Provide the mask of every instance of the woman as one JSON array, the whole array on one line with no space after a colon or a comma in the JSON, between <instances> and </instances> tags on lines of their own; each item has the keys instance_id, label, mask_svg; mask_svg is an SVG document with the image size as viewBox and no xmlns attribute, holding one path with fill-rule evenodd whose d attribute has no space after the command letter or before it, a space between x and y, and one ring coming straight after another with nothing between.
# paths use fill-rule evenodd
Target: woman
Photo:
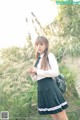
<instances>
[{"instance_id":1,"label":"woman","mask_svg":"<svg viewBox=\"0 0 80 120\"><path fill-rule=\"evenodd\" d=\"M59 70L58 66L57 61L53 53L49 53L48 48L49 50L49 43L46 37L42 36L38 36L35 42L35 50L36 48L35 55L37 61L38 59L38 63L34 66L36 67L31 67L28 71L32 77L33 80L34 78L37 82L38 88L38 108L39 114L43 115L47 114L51 114L52 118L56 120L68 120L68 118L66 114L65 110L68 106L68 105L63 96L61 92L57 86L55 81L55 77L59 75Z\"/></svg>"}]
</instances>

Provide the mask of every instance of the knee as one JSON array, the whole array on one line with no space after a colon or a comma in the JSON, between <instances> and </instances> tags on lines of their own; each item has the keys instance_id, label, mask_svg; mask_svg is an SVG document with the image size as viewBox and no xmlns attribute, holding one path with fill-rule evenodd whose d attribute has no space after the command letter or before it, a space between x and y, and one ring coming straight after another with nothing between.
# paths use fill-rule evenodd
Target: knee
<instances>
[{"instance_id":1,"label":"knee","mask_svg":"<svg viewBox=\"0 0 80 120\"><path fill-rule=\"evenodd\" d=\"M68 117L66 116L59 116L59 119L57 120L68 120Z\"/></svg>"},{"instance_id":2,"label":"knee","mask_svg":"<svg viewBox=\"0 0 80 120\"><path fill-rule=\"evenodd\" d=\"M52 114L51 117L55 120L59 120L57 115L56 114Z\"/></svg>"}]
</instances>

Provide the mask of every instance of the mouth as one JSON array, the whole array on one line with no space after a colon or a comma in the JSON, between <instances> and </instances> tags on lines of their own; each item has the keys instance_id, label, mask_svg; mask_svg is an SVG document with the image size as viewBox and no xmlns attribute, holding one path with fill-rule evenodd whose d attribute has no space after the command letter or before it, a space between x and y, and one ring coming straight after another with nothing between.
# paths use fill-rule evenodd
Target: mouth
<instances>
[{"instance_id":1,"label":"mouth","mask_svg":"<svg viewBox=\"0 0 80 120\"><path fill-rule=\"evenodd\" d=\"M38 53L41 53L41 50L38 50Z\"/></svg>"},{"instance_id":2,"label":"mouth","mask_svg":"<svg viewBox=\"0 0 80 120\"><path fill-rule=\"evenodd\" d=\"M41 51L41 49L37 50L40 51Z\"/></svg>"}]
</instances>

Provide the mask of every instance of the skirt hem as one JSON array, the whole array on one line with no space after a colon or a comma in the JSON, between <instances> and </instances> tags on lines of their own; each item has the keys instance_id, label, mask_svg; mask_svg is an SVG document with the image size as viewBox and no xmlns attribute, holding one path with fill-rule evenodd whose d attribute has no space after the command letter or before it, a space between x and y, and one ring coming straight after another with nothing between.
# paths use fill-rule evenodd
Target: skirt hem
<instances>
[{"instance_id":1,"label":"skirt hem","mask_svg":"<svg viewBox=\"0 0 80 120\"><path fill-rule=\"evenodd\" d=\"M40 115L44 115L51 114L56 114L63 111L64 110L68 107L68 105L64 105L66 106L62 106L64 107L56 110L50 111L38 111Z\"/></svg>"}]
</instances>

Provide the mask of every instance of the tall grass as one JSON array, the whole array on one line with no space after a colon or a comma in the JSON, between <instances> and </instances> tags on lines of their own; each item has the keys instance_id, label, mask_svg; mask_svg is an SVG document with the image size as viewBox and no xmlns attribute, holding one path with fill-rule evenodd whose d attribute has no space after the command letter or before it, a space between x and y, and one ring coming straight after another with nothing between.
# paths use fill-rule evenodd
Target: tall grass
<instances>
[{"instance_id":1,"label":"tall grass","mask_svg":"<svg viewBox=\"0 0 80 120\"><path fill-rule=\"evenodd\" d=\"M29 49L28 50L26 46L24 49L17 49L13 48L8 50L8 52L6 48L2 53L2 57L3 63L0 64L0 89L1 87L0 94L0 111L9 111L10 115L10 117L15 119L18 120L19 118L20 117L26 119L23 117L25 117L36 114L37 112L37 86L36 82L32 81L31 77L28 75L26 71L28 67L30 67L34 62L33 56L34 54L32 50L32 47ZM65 96L68 100L71 97L75 98L76 97L78 99L77 93L75 87L75 80L76 76L75 71L71 71L63 62L62 64L62 58L64 57L65 53L67 54L66 50L68 51L66 47L66 44L61 44L57 43L55 47L53 47L52 52L55 53L55 54L58 59L60 65L60 69L61 73L65 75L67 86L67 91L65 95ZM29 51L30 49L31 53L29 55ZM36 119L38 119L37 117ZM76 120L76 118L74 119ZM68 48L68 45L67 46ZM75 107L75 104L74 105Z\"/></svg>"},{"instance_id":2,"label":"tall grass","mask_svg":"<svg viewBox=\"0 0 80 120\"><path fill-rule=\"evenodd\" d=\"M26 70L25 69L25 68L26 67L22 67L21 71L17 70L15 72L13 68L13 71L12 69L7 72L11 72L11 73L7 75L9 76L3 76L4 79L2 79L0 87L1 88L0 99L0 110L3 111L9 111L10 115L10 117L14 118L14 117L18 118L19 117L23 118L29 116L33 114L33 115L37 113L37 86L36 82L32 81L30 77L31 76L29 76L24 72L24 74L21 72ZM74 98L76 94L75 90L75 86L74 82L75 76L72 71L71 71L65 66L63 66L61 65L60 71L65 75L67 84L67 91L65 96L67 97L65 98L68 98L72 96L74 96ZM24 64L22 65L24 66Z\"/></svg>"}]
</instances>

